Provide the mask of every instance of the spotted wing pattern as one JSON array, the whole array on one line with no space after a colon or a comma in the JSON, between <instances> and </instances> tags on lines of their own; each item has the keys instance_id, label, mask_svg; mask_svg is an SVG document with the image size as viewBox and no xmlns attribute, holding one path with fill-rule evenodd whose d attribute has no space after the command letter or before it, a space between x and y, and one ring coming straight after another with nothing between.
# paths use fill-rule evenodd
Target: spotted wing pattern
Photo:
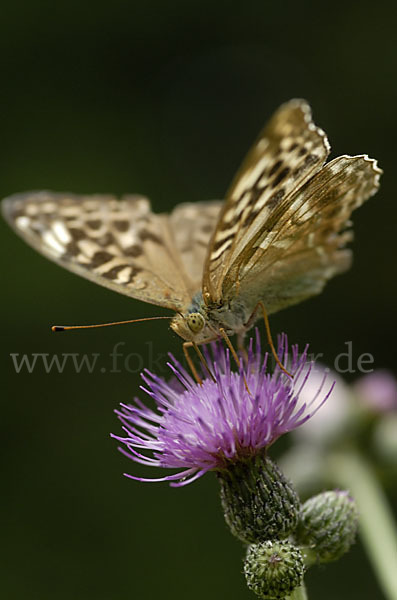
<instances>
[{"instance_id":1,"label":"spotted wing pattern","mask_svg":"<svg viewBox=\"0 0 397 600\"><path fill-rule=\"evenodd\" d=\"M248 306L254 307L260 299L264 302L269 313L298 302L321 291L327 280L334 275L347 269L351 262L351 251L343 247L352 239L352 233L349 229L351 213L378 190L381 171L375 161L363 156L339 156L329 163L304 185L293 193L283 208L267 220L266 224L249 243L242 254L231 267L230 274L224 283L223 294L227 298L240 293ZM238 288L234 282L239 281Z\"/></svg>"},{"instance_id":2,"label":"spotted wing pattern","mask_svg":"<svg viewBox=\"0 0 397 600\"><path fill-rule=\"evenodd\" d=\"M204 297L213 302L218 302L224 296L223 287L235 282L235 272L230 268L239 257L243 256L260 231L270 226L282 212L282 207L286 205L291 194L320 170L329 153L329 145L324 132L312 123L310 109L307 103L301 100L293 100L280 107L263 131L258 140L248 155L233 182L220 216L218 224L211 241L204 272L203 281Z\"/></svg>"},{"instance_id":3,"label":"spotted wing pattern","mask_svg":"<svg viewBox=\"0 0 397 600\"><path fill-rule=\"evenodd\" d=\"M3 201L3 214L16 232L41 253L68 269L97 283L129 296L154 304L182 311L190 304L192 295L200 289L200 279L197 275L197 268L202 272L206 249L219 212L220 203L200 203L179 205L170 216L152 213L149 200L140 196L126 196L120 200L110 196L98 195L86 196L40 191L12 196ZM177 230L183 225L183 233Z\"/></svg>"}]
</instances>

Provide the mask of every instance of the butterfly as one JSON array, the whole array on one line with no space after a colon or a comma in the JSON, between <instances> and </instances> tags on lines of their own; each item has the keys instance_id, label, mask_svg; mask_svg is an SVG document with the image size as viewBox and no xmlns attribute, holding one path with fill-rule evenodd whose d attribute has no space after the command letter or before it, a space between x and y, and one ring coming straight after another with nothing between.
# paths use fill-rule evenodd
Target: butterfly
<instances>
[{"instance_id":1,"label":"butterfly","mask_svg":"<svg viewBox=\"0 0 397 600\"><path fill-rule=\"evenodd\" d=\"M349 220L352 212L377 191L381 172L376 162L365 155L352 156L344 155L326 163L330 147L325 133L312 122L310 107L305 101L294 99L282 105L267 124L237 173L224 202L216 201L179 204L169 215L152 213L148 198L136 195L125 196L119 200L107 195L79 195L41 191L13 195L3 201L3 213L7 221L23 239L40 252L64 267L96 283L134 298L175 311L170 327L187 342L198 344L214 339L222 333L243 335L260 315L255 312L261 303L268 315L320 293L328 279L348 269L351 263L351 251L344 246L352 239Z\"/></svg>"}]
</instances>

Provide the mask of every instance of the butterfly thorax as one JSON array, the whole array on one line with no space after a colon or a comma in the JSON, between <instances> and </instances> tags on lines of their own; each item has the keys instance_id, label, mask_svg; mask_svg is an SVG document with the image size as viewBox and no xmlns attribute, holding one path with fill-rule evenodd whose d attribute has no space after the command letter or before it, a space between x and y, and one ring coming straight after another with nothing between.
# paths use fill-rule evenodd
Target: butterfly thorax
<instances>
[{"instance_id":1,"label":"butterfly thorax","mask_svg":"<svg viewBox=\"0 0 397 600\"><path fill-rule=\"evenodd\" d=\"M220 337L220 329L223 328L228 335L241 332L246 331L246 324L249 319L250 315L244 303L238 298L233 298L226 302L220 303L210 302L206 304L203 299L202 293L200 292L193 297L191 304L185 313L176 315L171 324L171 328L180 336L187 341L193 341L197 343L205 343Z\"/></svg>"}]
</instances>

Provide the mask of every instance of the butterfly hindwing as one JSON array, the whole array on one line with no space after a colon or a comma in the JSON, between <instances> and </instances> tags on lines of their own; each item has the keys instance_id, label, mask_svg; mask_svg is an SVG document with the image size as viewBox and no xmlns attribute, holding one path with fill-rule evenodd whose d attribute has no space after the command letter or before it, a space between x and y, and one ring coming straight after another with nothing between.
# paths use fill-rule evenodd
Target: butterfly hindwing
<instances>
[{"instance_id":1,"label":"butterfly hindwing","mask_svg":"<svg viewBox=\"0 0 397 600\"><path fill-rule=\"evenodd\" d=\"M326 165L310 180L292 194L276 222L269 226L265 223L254 242L248 245L240 262L236 261L234 268L241 295L248 305L253 307L261 299L270 313L319 293L328 279L348 268L351 262L351 251L344 247L352 238L352 233L349 229L351 213L378 190L381 171L374 160L363 156L344 156L338 157ZM232 286L224 291L225 298L235 295L237 290Z\"/></svg>"},{"instance_id":2,"label":"butterfly hindwing","mask_svg":"<svg viewBox=\"0 0 397 600\"><path fill-rule=\"evenodd\" d=\"M183 203L176 206L170 215L169 220L175 245L180 255L184 270L187 274L190 281L190 291L192 296L201 290L204 263L210 239L218 220L223 201L207 201L205 202Z\"/></svg>"}]
</instances>

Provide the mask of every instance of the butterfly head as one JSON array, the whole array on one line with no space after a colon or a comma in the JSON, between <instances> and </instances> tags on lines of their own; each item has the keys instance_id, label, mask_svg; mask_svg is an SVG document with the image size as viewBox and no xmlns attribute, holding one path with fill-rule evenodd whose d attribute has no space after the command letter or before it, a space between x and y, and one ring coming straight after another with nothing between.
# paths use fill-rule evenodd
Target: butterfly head
<instances>
[{"instance_id":1,"label":"butterfly head","mask_svg":"<svg viewBox=\"0 0 397 600\"><path fill-rule=\"evenodd\" d=\"M190 312L186 314L178 313L171 322L171 328L182 338L187 341L193 341L197 343L201 343L210 339L213 339L214 333L209 326L204 314L201 312Z\"/></svg>"}]
</instances>

